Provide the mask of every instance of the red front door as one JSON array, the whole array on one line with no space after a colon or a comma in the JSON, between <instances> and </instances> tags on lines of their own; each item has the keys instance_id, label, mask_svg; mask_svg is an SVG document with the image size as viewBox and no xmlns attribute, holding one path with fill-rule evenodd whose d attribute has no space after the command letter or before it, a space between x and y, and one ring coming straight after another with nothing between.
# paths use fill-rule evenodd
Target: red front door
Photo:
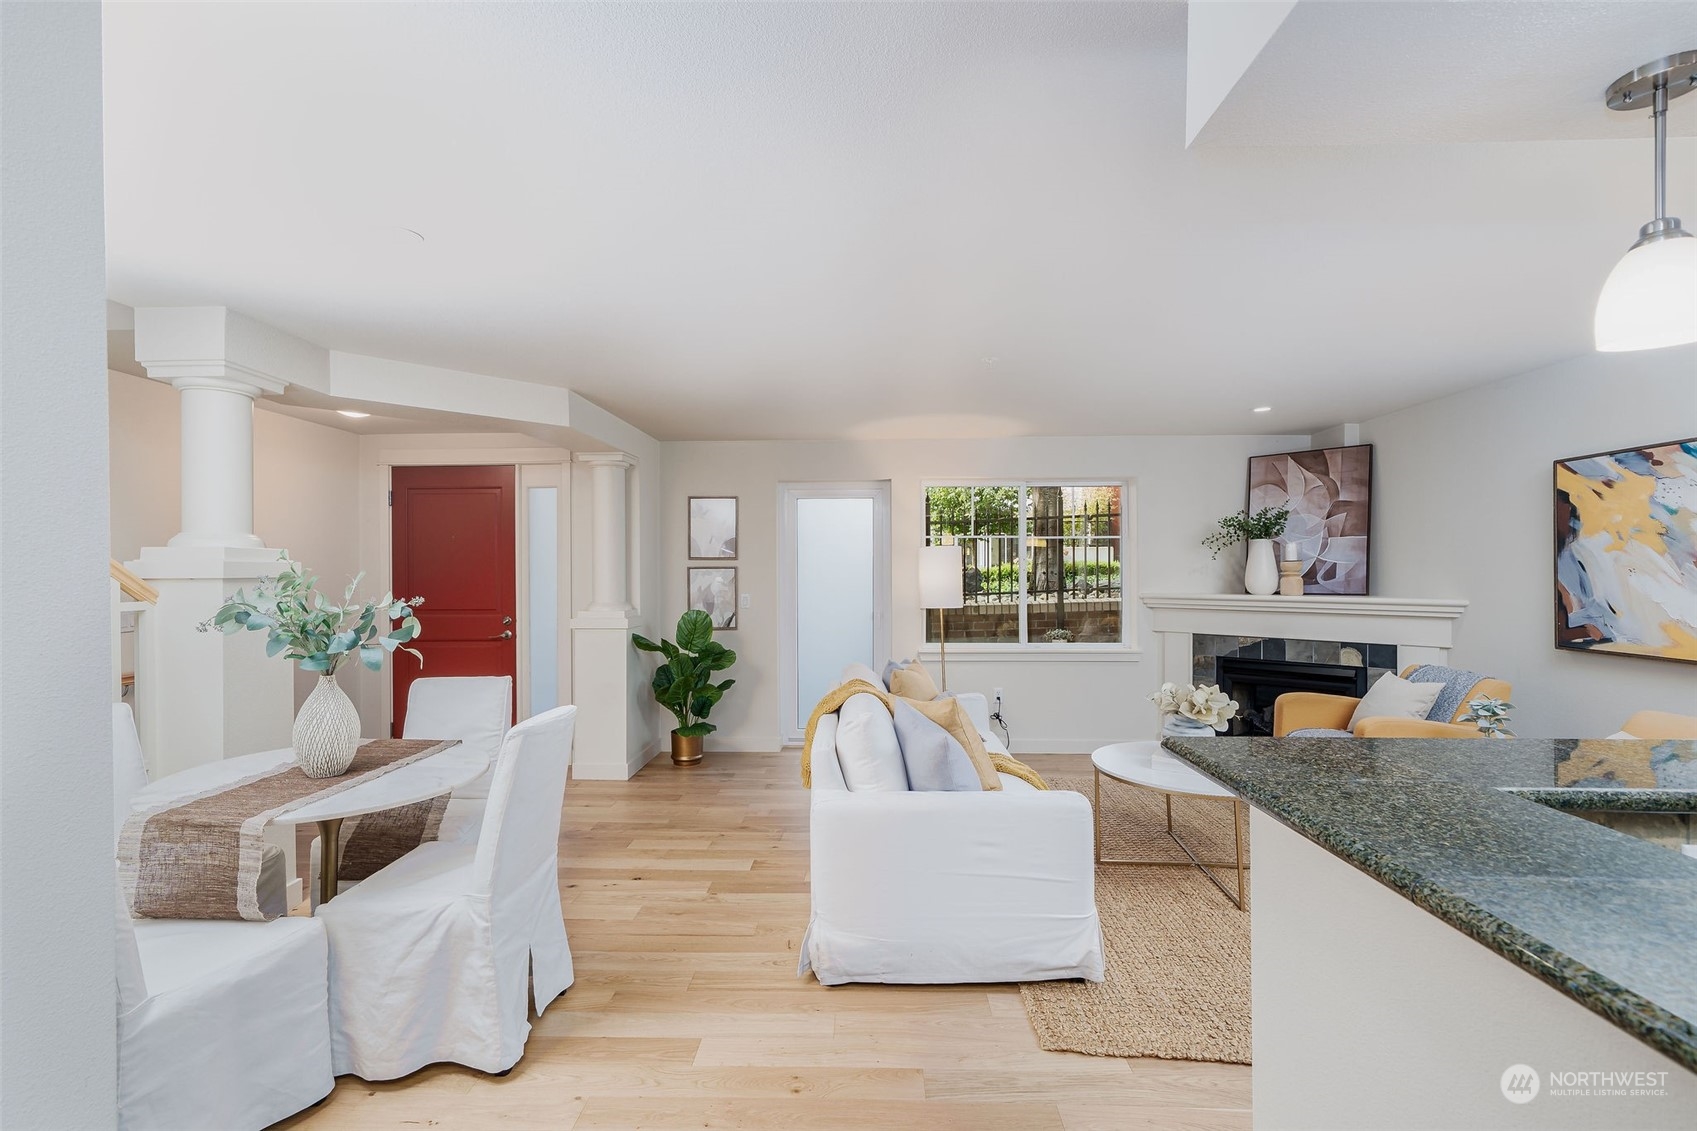
<instances>
[{"instance_id":1,"label":"red front door","mask_svg":"<svg viewBox=\"0 0 1697 1131\"><path fill-rule=\"evenodd\" d=\"M425 658L422 671L418 660L399 650L392 655L394 736L402 734L408 689L418 676L516 676L515 468L511 466L398 467L392 468L392 587L395 595L425 598L418 615L423 629L415 645Z\"/></svg>"}]
</instances>

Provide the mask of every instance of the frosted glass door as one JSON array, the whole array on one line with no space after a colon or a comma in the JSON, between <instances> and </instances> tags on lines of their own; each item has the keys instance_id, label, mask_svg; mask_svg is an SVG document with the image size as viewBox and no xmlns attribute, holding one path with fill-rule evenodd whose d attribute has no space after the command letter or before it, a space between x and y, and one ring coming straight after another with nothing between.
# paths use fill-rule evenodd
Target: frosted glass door
<instances>
[{"instance_id":1,"label":"frosted glass door","mask_svg":"<svg viewBox=\"0 0 1697 1131\"><path fill-rule=\"evenodd\" d=\"M837 683L843 666L852 662L873 665L875 644L877 536L875 527L877 506L874 498L799 498L795 500L796 576L796 718L805 723L819 699Z\"/></svg>"}]
</instances>

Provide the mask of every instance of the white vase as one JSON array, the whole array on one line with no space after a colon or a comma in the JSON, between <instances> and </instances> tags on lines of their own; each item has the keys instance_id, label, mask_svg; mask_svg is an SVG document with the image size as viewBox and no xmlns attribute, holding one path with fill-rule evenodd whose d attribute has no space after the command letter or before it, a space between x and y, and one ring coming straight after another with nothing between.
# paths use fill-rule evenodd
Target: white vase
<instances>
[{"instance_id":1,"label":"white vase","mask_svg":"<svg viewBox=\"0 0 1697 1131\"><path fill-rule=\"evenodd\" d=\"M1178 714L1171 714L1164 717L1162 731L1163 736L1184 737L1211 737L1216 735L1216 731L1209 725Z\"/></svg>"},{"instance_id":2,"label":"white vase","mask_svg":"<svg viewBox=\"0 0 1697 1131\"><path fill-rule=\"evenodd\" d=\"M1272 539L1255 539L1249 541L1244 583L1247 593L1255 595L1271 595L1277 591L1279 583L1279 572Z\"/></svg>"},{"instance_id":3,"label":"white vase","mask_svg":"<svg viewBox=\"0 0 1697 1131\"><path fill-rule=\"evenodd\" d=\"M307 776L314 778L334 777L346 772L358 748L360 723L357 711L332 674L321 674L317 684L300 708L293 726L292 738L295 761Z\"/></svg>"}]
</instances>

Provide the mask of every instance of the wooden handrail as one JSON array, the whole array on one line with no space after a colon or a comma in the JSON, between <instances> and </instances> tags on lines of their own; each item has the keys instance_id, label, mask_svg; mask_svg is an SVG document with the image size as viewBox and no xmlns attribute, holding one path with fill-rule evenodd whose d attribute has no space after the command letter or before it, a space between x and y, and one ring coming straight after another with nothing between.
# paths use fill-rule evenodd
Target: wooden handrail
<instances>
[{"instance_id":1,"label":"wooden handrail","mask_svg":"<svg viewBox=\"0 0 1697 1131\"><path fill-rule=\"evenodd\" d=\"M110 559L110 577L118 582L122 593L131 600L153 604L158 601L159 591L115 559Z\"/></svg>"}]
</instances>

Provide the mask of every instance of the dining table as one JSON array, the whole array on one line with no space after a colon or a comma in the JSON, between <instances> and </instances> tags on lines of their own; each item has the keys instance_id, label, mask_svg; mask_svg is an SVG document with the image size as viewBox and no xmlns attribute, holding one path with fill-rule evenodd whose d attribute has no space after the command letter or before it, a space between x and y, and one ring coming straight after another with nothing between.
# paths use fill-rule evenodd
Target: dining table
<instances>
[{"instance_id":1,"label":"dining table","mask_svg":"<svg viewBox=\"0 0 1697 1131\"><path fill-rule=\"evenodd\" d=\"M326 903L337 893L341 825L347 819L426 801L472 783L489 769L490 758L458 742L444 749L393 768L381 774L272 818L268 824L291 826L316 823L320 839L319 905ZM290 747L222 759L179 771L146 786L132 800L132 810L154 809L178 799L217 790L291 764L295 757Z\"/></svg>"}]
</instances>

